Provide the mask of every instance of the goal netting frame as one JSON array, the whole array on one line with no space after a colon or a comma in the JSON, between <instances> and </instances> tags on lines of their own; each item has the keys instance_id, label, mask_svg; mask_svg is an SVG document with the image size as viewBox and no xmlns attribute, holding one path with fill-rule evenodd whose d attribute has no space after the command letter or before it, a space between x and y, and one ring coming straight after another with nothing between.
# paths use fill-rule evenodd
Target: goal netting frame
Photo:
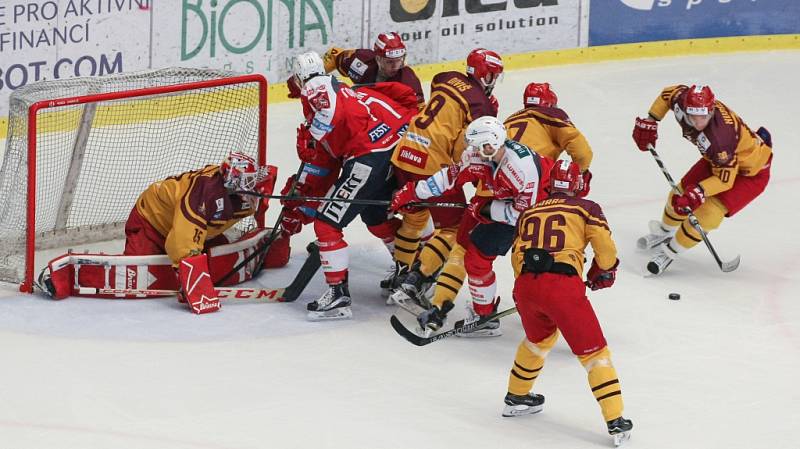
<instances>
[{"instance_id":1,"label":"goal netting frame","mask_svg":"<svg viewBox=\"0 0 800 449\"><path fill-rule=\"evenodd\" d=\"M151 183L172 175L218 163L231 151L240 151L255 156L261 165L266 163L267 94L268 83L261 74L244 75L212 69L168 68L139 72L38 82L16 90L10 97L8 138L0 172L0 242L0 281L19 283L21 292L33 292L35 270L47 262L36 260L36 251L124 238L124 223L139 194ZM119 144L113 145L105 141L119 135ZM253 226L250 220L239 227ZM257 224L264 226L262 215Z\"/></svg>"}]
</instances>

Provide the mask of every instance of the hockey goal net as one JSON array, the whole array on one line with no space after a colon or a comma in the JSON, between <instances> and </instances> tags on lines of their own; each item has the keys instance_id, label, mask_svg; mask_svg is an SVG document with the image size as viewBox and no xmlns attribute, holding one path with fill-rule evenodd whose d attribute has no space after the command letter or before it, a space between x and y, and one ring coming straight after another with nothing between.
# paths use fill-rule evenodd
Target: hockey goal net
<instances>
[{"instance_id":1,"label":"hockey goal net","mask_svg":"<svg viewBox=\"0 0 800 449\"><path fill-rule=\"evenodd\" d=\"M124 224L139 194L152 182L209 164L218 164L232 149L255 156L263 165L266 157L267 82L262 75L238 76L230 72L202 69L169 68L142 72L98 77L38 82L15 91L10 98L8 135L0 175L0 280L20 284L20 291L32 292L34 270L46 264L47 260L36 261L37 252L50 248L64 248L85 243L124 238Z\"/></svg>"}]
</instances>

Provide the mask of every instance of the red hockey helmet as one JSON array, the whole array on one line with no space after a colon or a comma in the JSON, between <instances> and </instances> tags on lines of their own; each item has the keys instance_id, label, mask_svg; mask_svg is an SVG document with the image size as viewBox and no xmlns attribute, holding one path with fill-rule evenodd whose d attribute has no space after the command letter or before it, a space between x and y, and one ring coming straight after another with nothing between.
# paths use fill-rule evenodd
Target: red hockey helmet
<instances>
[{"instance_id":1,"label":"red hockey helmet","mask_svg":"<svg viewBox=\"0 0 800 449\"><path fill-rule=\"evenodd\" d=\"M557 105L558 99L555 93L550 88L549 83L539 83L531 82L526 87L523 96L523 101L524 107L534 106L547 107L553 107Z\"/></svg>"},{"instance_id":2,"label":"red hockey helmet","mask_svg":"<svg viewBox=\"0 0 800 449\"><path fill-rule=\"evenodd\" d=\"M493 51L481 48L478 48L471 51L467 57L466 64L467 64L466 73L481 83L487 93L490 93L496 82L503 72L503 65L502 60L499 54Z\"/></svg>"},{"instance_id":3,"label":"red hockey helmet","mask_svg":"<svg viewBox=\"0 0 800 449\"><path fill-rule=\"evenodd\" d=\"M683 107L685 112L690 115L708 115L714 110L715 97L710 87L703 85L692 85L686 92L683 103Z\"/></svg>"},{"instance_id":4,"label":"red hockey helmet","mask_svg":"<svg viewBox=\"0 0 800 449\"><path fill-rule=\"evenodd\" d=\"M558 160L552 168L550 174L550 186L549 190L551 193L558 192L567 192L578 193L582 188L582 178L579 166L574 162L567 160Z\"/></svg>"},{"instance_id":5,"label":"red hockey helmet","mask_svg":"<svg viewBox=\"0 0 800 449\"><path fill-rule=\"evenodd\" d=\"M376 55L381 57L390 59L401 58L406 55L406 47L402 39L398 33L393 32L379 34L373 46L373 50Z\"/></svg>"},{"instance_id":6,"label":"red hockey helmet","mask_svg":"<svg viewBox=\"0 0 800 449\"><path fill-rule=\"evenodd\" d=\"M255 160L249 155L239 152L232 152L220 163L220 171L224 180L224 185L226 189L231 191L240 190L252 191L260 180L262 174Z\"/></svg>"}]
</instances>

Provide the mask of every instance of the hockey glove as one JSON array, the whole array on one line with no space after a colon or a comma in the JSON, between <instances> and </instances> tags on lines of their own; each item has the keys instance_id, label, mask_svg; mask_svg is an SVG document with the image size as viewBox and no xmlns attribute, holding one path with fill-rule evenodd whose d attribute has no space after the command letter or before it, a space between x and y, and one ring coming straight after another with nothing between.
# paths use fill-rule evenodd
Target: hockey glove
<instances>
[{"instance_id":1,"label":"hockey glove","mask_svg":"<svg viewBox=\"0 0 800 449\"><path fill-rule=\"evenodd\" d=\"M497 97L493 95L492 94L489 98L489 100L490 106L494 116L498 115L499 107L499 103Z\"/></svg>"},{"instance_id":2,"label":"hockey glove","mask_svg":"<svg viewBox=\"0 0 800 449\"><path fill-rule=\"evenodd\" d=\"M296 177L293 175L288 178L284 186L280 192L281 196L285 196L300 197L305 196L305 184L299 182L295 183ZM299 199L285 199L281 200L281 204L287 209L295 209L304 204L305 200L297 198ZM294 185L294 191L291 190Z\"/></svg>"},{"instance_id":3,"label":"hockey glove","mask_svg":"<svg viewBox=\"0 0 800 449\"><path fill-rule=\"evenodd\" d=\"M300 210L293 208L291 209L287 207L283 209L283 215L281 219L281 227L286 234L293 235L300 232L304 223L305 215Z\"/></svg>"},{"instance_id":4,"label":"hockey glove","mask_svg":"<svg viewBox=\"0 0 800 449\"><path fill-rule=\"evenodd\" d=\"M705 200L704 192L701 186L697 185L686 187L682 195L673 195L671 202L673 209L677 212L685 215L688 212L693 211L703 204Z\"/></svg>"},{"instance_id":5,"label":"hockey glove","mask_svg":"<svg viewBox=\"0 0 800 449\"><path fill-rule=\"evenodd\" d=\"M188 303L192 311L197 314L203 314L218 311L221 307L220 302L211 280L208 266L208 262L206 254L196 254L198 255L188 256L181 260L178 269L179 291L179 300Z\"/></svg>"},{"instance_id":6,"label":"hockey glove","mask_svg":"<svg viewBox=\"0 0 800 449\"><path fill-rule=\"evenodd\" d=\"M301 87L298 83L296 76L291 76L287 81L287 86L289 91L288 94L288 98L297 99L301 97Z\"/></svg>"},{"instance_id":7,"label":"hockey glove","mask_svg":"<svg viewBox=\"0 0 800 449\"><path fill-rule=\"evenodd\" d=\"M390 203L389 210L394 213L399 211L408 212L414 212L416 209L412 207L407 207L408 204L414 202L419 202L420 200L416 193L416 182L407 182L402 188L395 192Z\"/></svg>"},{"instance_id":8,"label":"hockey glove","mask_svg":"<svg viewBox=\"0 0 800 449\"><path fill-rule=\"evenodd\" d=\"M296 149L299 159L304 162L314 162L316 154L315 146L316 142L309 130L309 128L304 125L300 125L297 129Z\"/></svg>"},{"instance_id":9,"label":"hockey glove","mask_svg":"<svg viewBox=\"0 0 800 449\"><path fill-rule=\"evenodd\" d=\"M610 287L614 284L616 276L616 272L619 262L618 258L611 268L604 270L599 268L595 259L593 259L590 269L587 275L586 285L593 291Z\"/></svg>"},{"instance_id":10,"label":"hockey glove","mask_svg":"<svg viewBox=\"0 0 800 449\"><path fill-rule=\"evenodd\" d=\"M638 148L642 151L648 151L648 145L652 145L655 149L656 141L658 137L657 131L659 123L651 118L642 118L636 117L635 126L633 130L633 138Z\"/></svg>"},{"instance_id":11,"label":"hockey glove","mask_svg":"<svg viewBox=\"0 0 800 449\"><path fill-rule=\"evenodd\" d=\"M475 196L471 199L467 209L467 211L478 223L485 224L492 223L493 221L490 216L490 206L493 199L492 197Z\"/></svg>"},{"instance_id":12,"label":"hockey glove","mask_svg":"<svg viewBox=\"0 0 800 449\"><path fill-rule=\"evenodd\" d=\"M578 198L584 198L589 194L590 190L590 183L593 175L588 169L582 173L582 182L580 190L576 193Z\"/></svg>"}]
</instances>

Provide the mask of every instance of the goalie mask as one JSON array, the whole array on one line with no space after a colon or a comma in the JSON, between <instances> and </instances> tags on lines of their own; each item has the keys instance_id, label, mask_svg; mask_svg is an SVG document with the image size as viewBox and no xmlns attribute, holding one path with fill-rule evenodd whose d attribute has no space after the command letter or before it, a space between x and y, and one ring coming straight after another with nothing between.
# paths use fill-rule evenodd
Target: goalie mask
<instances>
[{"instance_id":1,"label":"goalie mask","mask_svg":"<svg viewBox=\"0 0 800 449\"><path fill-rule=\"evenodd\" d=\"M238 152L231 152L223 161L220 166L220 171L223 177L225 188L229 191L253 191L263 176L262 172L258 167L255 160L248 155Z\"/></svg>"},{"instance_id":2,"label":"goalie mask","mask_svg":"<svg viewBox=\"0 0 800 449\"><path fill-rule=\"evenodd\" d=\"M507 133L503 123L495 117L489 116L484 116L475 120L468 125L465 134L465 139L467 145L476 149L482 158L489 159L494 158L497 153L504 144L506 139Z\"/></svg>"}]
</instances>

